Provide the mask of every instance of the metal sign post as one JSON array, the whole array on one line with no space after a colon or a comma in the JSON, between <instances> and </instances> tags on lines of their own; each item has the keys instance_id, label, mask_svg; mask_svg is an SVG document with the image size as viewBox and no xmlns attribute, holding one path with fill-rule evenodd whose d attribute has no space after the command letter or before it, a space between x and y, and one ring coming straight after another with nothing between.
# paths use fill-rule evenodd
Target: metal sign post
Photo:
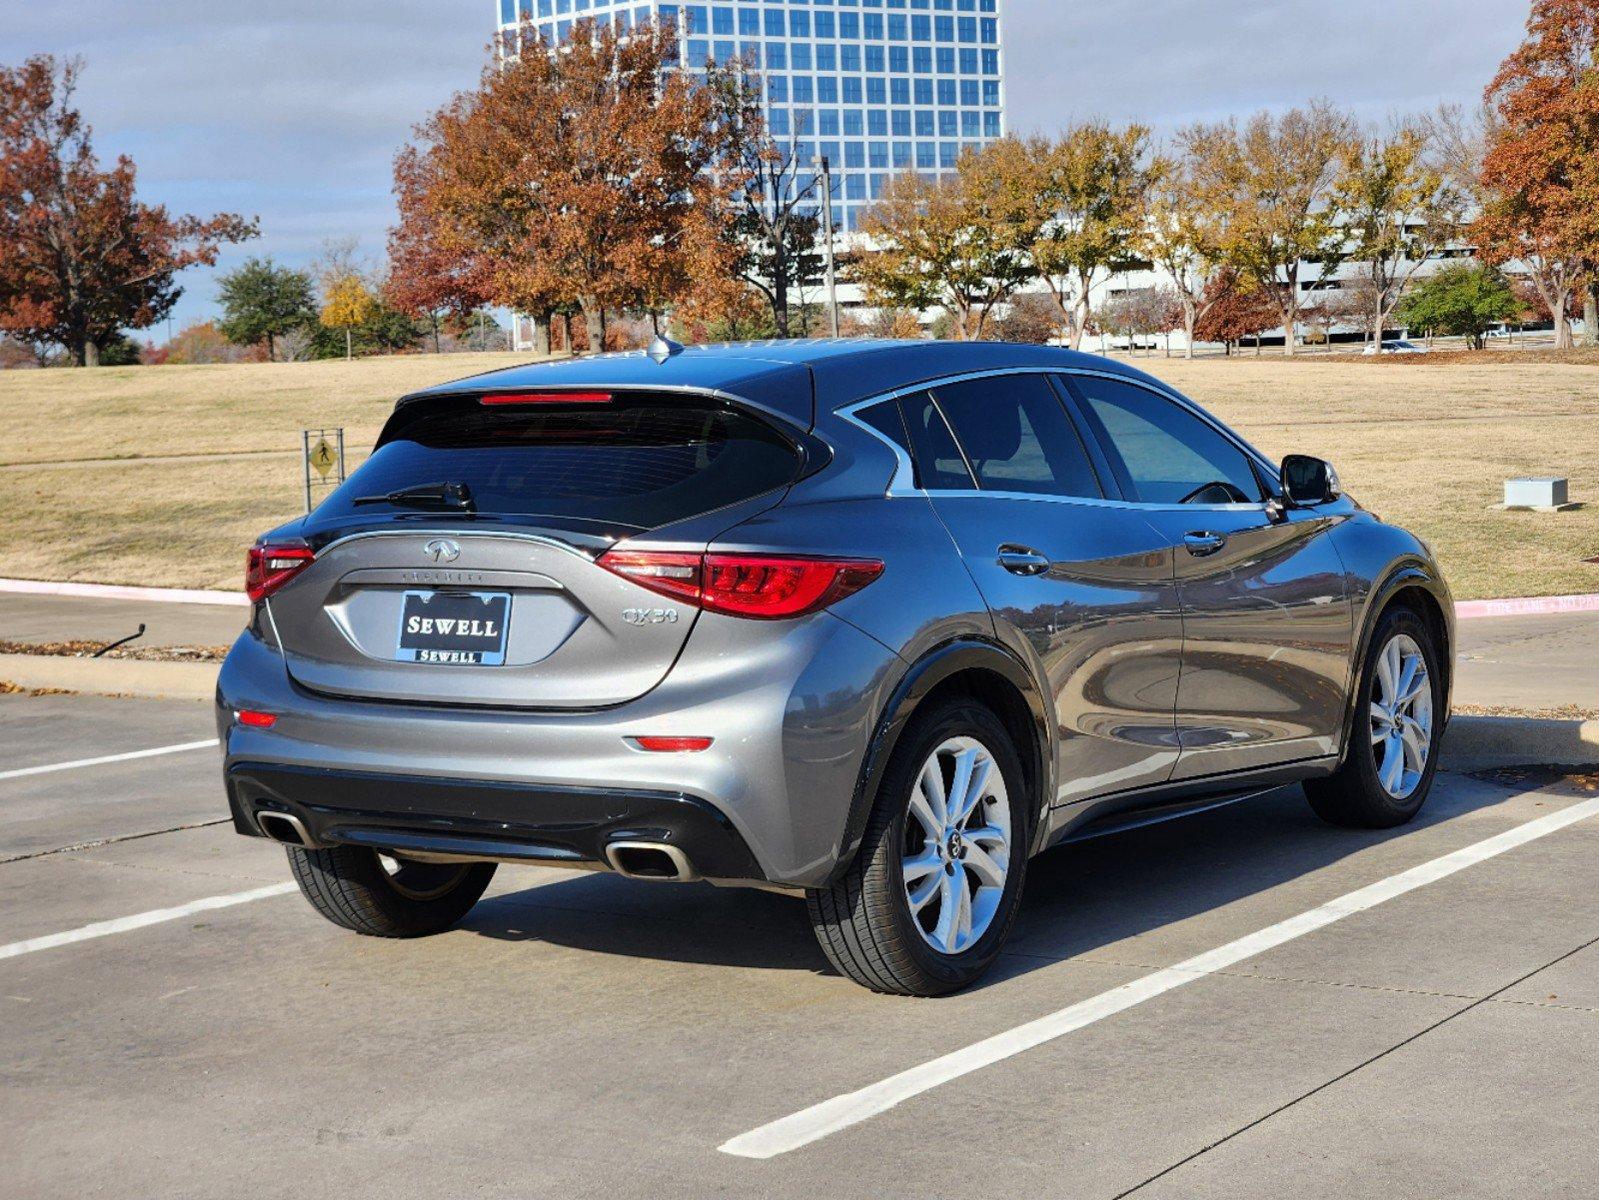
<instances>
[{"instance_id":1,"label":"metal sign post","mask_svg":"<svg viewBox=\"0 0 1599 1200\"><path fill-rule=\"evenodd\" d=\"M305 510L308 515L314 507L313 492L314 487L325 487L330 491L344 482L346 476L345 461L344 428L302 430L302 459Z\"/></svg>"}]
</instances>

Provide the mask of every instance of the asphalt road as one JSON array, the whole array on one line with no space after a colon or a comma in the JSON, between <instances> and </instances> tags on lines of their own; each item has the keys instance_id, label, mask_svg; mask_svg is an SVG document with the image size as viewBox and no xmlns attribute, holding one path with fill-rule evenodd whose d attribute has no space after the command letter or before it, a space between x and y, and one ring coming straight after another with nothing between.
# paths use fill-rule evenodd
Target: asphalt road
<instances>
[{"instance_id":1,"label":"asphalt road","mask_svg":"<svg viewBox=\"0 0 1599 1200\"><path fill-rule=\"evenodd\" d=\"M22 775L21 771L211 739L205 704L0 695L0 1192L9 1197L537 1196L564 1195L1229 1197L1593 1195L1599 1091L1599 809L1580 793L1519 791L1446 774L1418 825L1388 834L1345 833L1318 824L1294 789L1186 820L1057 850L1034 862L1022 920L993 980L959 997L923 1002L876 997L829 973L793 898L508 867L459 931L411 943L357 938L322 921L291 891L281 849L233 835L223 815L213 746ZM718 1146L971 1046L959 1068L884 1110L854 1100L838 1128L764 1160L731 1155ZM1054 1014L1057 1032L1006 1058L985 1041Z\"/></svg>"}]
</instances>

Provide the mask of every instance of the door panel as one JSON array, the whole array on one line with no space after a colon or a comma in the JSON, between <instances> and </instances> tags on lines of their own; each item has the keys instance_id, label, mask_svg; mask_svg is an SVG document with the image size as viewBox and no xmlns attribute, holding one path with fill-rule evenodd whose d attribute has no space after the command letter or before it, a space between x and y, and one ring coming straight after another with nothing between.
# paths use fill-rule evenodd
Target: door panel
<instances>
[{"instance_id":1,"label":"door panel","mask_svg":"<svg viewBox=\"0 0 1599 1200\"><path fill-rule=\"evenodd\" d=\"M1338 753L1352 647L1352 616L1343 564L1326 533L1338 518L1299 511L1274 524L1261 508L1196 509L1151 511L1149 519L1180 544L1176 557L1177 587L1184 614L1185 648L1177 705L1177 727L1183 750L1173 779L1183 779ZM1181 544L1194 533L1207 535L1197 554ZM1220 535L1224 543L1210 551L1208 535Z\"/></svg>"},{"instance_id":2,"label":"door panel","mask_svg":"<svg viewBox=\"0 0 1599 1200\"><path fill-rule=\"evenodd\" d=\"M1033 663L1049 687L1059 727L1057 804L1165 781L1177 760L1174 714L1181 655L1181 622L1173 583L1173 547L1134 511L1101 502L1103 487L1082 435L1052 383L1042 374L1014 374L935 385L931 397L904 398L908 425L949 423L976 490L934 491L931 498L991 610L998 636Z\"/></svg>"},{"instance_id":3,"label":"door panel","mask_svg":"<svg viewBox=\"0 0 1599 1200\"><path fill-rule=\"evenodd\" d=\"M1243 449L1220 428L1164 396L1128 382L1074 376L1084 418L1106 449L1125 492L1151 524L1175 546L1175 579L1184 619L1183 662L1175 723L1182 751L1172 779L1189 779L1336 753L1341 732L1352 638L1352 617L1344 566L1327 533L1337 517L1306 510L1272 519L1258 474Z\"/></svg>"},{"instance_id":4,"label":"door panel","mask_svg":"<svg viewBox=\"0 0 1599 1200\"><path fill-rule=\"evenodd\" d=\"M1173 580L1173 547L1135 511L1115 505L942 493L931 497L992 611L999 637L1038 665L1051 690L1060 732L1057 804L1167 781L1179 756L1174 722L1182 644L1182 622ZM1011 568L1000 565L1001 546L1011 551ZM1018 551L1043 557L1047 566L1017 556Z\"/></svg>"}]
</instances>

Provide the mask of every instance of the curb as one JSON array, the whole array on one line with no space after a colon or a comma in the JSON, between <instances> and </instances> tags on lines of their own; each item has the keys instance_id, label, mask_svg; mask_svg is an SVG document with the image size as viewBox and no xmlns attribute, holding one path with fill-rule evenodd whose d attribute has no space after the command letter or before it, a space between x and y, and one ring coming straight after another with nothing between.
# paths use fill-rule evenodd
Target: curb
<instances>
[{"instance_id":1,"label":"curb","mask_svg":"<svg viewBox=\"0 0 1599 1200\"><path fill-rule=\"evenodd\" d=\"M1456 603L1456 618L1462 620L1506 616L1535 615L1549 615L1584 612L1599 612L1599 594L1461 601Z\"/></svg>"},{"instance_id":2,"label":"curb","mask_svg":"<svg viewBox=\"0 0 1599 1200\"><path fill-rule=\"evenodd\" d=\"M158 588L14 579L0 579L0 593L44 595L232 606L246 607L250 603L244 593L190 589Z\"/></svg>"},{"instance_id":3,"label":"curb","mask_svg":"<svg viewBox=\"0 0 1599 1200\"><path fill-rule=\"evenodd\" d=\"M0 654L0 679L27 688L54 688L76 693L170 699L211 700L215 694L220 664L77 658L62 656Z\"/></svg>"},{"instance_id":4,"label":"curb","mask_svg":"<svg viewBox=\"0 0 1599 1200\"><path fill-rule=\"evenodd\" d=\"M1462 770L1499 765L1589 765L1599 763L1599 720L1503 716L1456 716L1449 722L1441 748L1441 760L1449 769Z\"/></svg>"}]
</instances>

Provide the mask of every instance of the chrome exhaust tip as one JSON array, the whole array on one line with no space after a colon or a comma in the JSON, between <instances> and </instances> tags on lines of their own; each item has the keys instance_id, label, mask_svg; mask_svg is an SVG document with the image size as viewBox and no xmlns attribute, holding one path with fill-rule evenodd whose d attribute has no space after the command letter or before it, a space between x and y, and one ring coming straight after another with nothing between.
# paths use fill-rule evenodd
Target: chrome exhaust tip
<instances>
[{"instance_id":1,"label":"chrome exhaust tip","mask_svg":"<svg viewBox=\"0 0 1599 1200\"><path fill-rule=\"evenodd\" d=\"M662 843L635 841L618 841L607 844L604 852L606 861L615 872L629 878L657 882L693 882L701 878L687 857L678 847Z\"/></svg>"},{"instance_id":2,"label":"chrome exhaust tip","mask_svg":"<svg viewBox=\"0 0 1599 1200\"><path fill-rule=\"evenodd\" d=\"M279 843L309 849L321 848L321 844L312 838L299 818L292 814L274 810L258 810L255 815L256 823L266 837Z\"/></svg>"}]
</instances>

